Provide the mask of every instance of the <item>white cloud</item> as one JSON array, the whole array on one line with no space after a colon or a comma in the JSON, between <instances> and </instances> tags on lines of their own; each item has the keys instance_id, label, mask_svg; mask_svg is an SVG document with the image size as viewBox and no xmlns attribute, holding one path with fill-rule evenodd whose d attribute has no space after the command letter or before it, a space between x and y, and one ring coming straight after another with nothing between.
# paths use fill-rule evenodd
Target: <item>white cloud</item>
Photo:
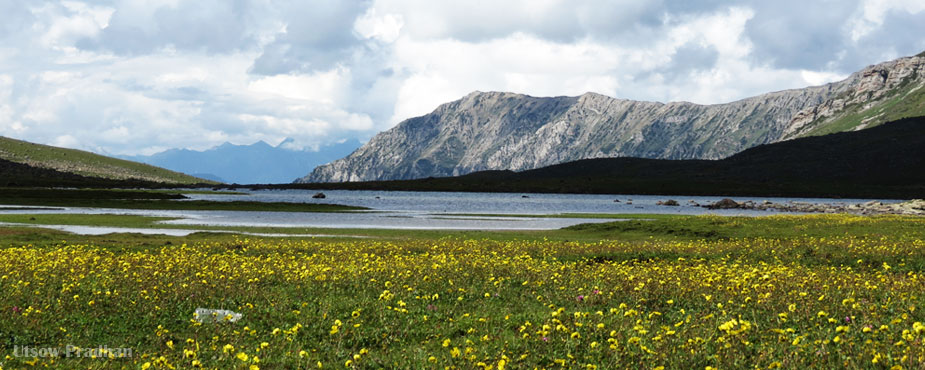
<instances>
[{"instance_id":1,"label":"white cloud","mask_svg":"<svg viewBox=\"0 0 925 370\"><path fill-rule=\"evenodd\" d=\"M366 115L344 112L330 100L343 88L339 81L341 70L309 76L250 77L246 71L255 55L236 54L220 56L192 53L162 52L141 57L121 58L103 63L36 72L22 88L30 98L13 112L14 119L23 123L31 140L120 154L150 153L152 149L174 146L202 149L228 141L240 144L249 144L258 140L279 141L292 136L300 145L315 146L331 137L340 138L344 132L370 129ZM267 118L260 121L239 119L248 115Z\"/></svg>"},{"instance_id":2,"label":"white cloud","mask_svg":"<svg viewBox=\"0 0 925 370\"><path fill-rule=\"evenodd\" d=\"M621 98L664 101L684 100L707 104L725 102L772 90L799 86L804 83L796 71L777 71L753 65L747 60L752 45L744 36L745 25L755 14L748 8L729 8L714 13L664 20L668 25L662 35L643 47L627 48L586 38L572 43L560 43L521 33L482 42L401 38L396 42L396 63L405 66L409 76L399 91L393 122L427 113L439 104L456 99L474 90L512 91L540 96L577 95L587 92L596 92ZM670 80L661 71L671 64L676 51L689 44L717 50L718 60L705 70L694 71Z\"/></svg>"},{"instance_id":3,"label":"white cloud","mask_svg":"<svg viewBox=\"0 0 925 370\"><path fill-rule=\"evenodd\" d=\"M803 70L800 74L803 80L810 86L817 86L845 79L849 76L845 74L827 72L823 72Z\"/></svg>"},{"instance_id":4,"label":"white cloud","mask_svg":"<svg viewBox=\"0 0 925 370\"><path fill-rule=\"evenodd\" d=\"M61 135L56 137L51 141L51 145L62 147L66 147L73 148L79 146L79 140L73 136L69 135Z\"/></svg>"},{"instance_id":5,"label":"white cloud","mask_svg":"<svg viewBox=\"0 0 925 370\"><path fill-rule=\"evenodd\" d=\"M13 77L7 74L0 74L0 102L5 102L9 100L12 95Z\"/></svg>"},{"instance_id":6,"label":"white cloud","mask_svg":"<svg viewBox=\"0 0 925 370\"><path fill-rule=\"evenodd\" d=\"M246 145L262 139L273 144L292 136L295 146L311 147L355 137L362 140L407 118L420 115L473 91L509 91L540 96L577 95L590 91L626 99L720 103L770 91L824 83L842 78L859 66L881 61L886 56L918 53L925 42L916 33L902 37L881 37L888 31L925 22L925 3L915 1L852 0L819 4L793 0L775 1L647 2L624 0L533 0L454 2L415 0L372 0L353 2L258 0L182 0L0 1L0 134L34 141L120 154L147 153L173 147L204 149L226 141Z\"/></svg>"},{"instance_id":7,"label":"white cloud","mask_svg":"<svg viewBox=\"0 0 925 370\"><path fill-rule=\"evenodd\" d=\"M19 132L24 128L19 122L14 120L14 113L13 109L9 103L12 94L13 80L12 76L4 74L0 74L0 132L4 131Z\"/></svg>"},{"instance_id":8,"label":"white cloud","mask_svg":"<svg viewBox=\"0 0 925 370\"><path fill-rule=\"evenodd\" d=\"M377 14L376 8L370 8L364 15L357 19L354 25L355 30L365 39L377 39L389 43L393 42L399 37L401 29L404 23L403 18L400 14L385 14L381 16Z\"/></svg>"},{"instance_id":9,"label":"white cloud","mask_svg":"<svg viewBox=\"0 0 925 370\"><path fill-rule=\"evenodd\" d=\"M748 56L752 47L751 42L744 37L745 24L754 17L754 11L748 8L736 7L723 11L705 16L693 17L670 30L670 37L676 47L692 41L706 45L713 46L724 59L741 59Z\"/></svg>"},{"instance_id":10,"label":"white cloud","mask_svg":"<svg viewBox=\"0 0 925 370\"><path fill-rule=\"evenodd\" d=\"M85 37L92 37L98 35L102 29L108 26L111 17L115 9L107 7L92 6L84 3L72 1L64 1L59 8L48 4L37 12L47 12L49 21L46 31L40 38L46 46L55 47L68 47L79 39Z\"/></svg>"},{"instance_id":11,"label":"white cloud","mask_svg":"<svg viewBox=\"0 0 925 370\"><path fill-rule=\"evenodd\" d=\"M259 77L249 85L249 90L255 93L277 96L283 98L309 101L333 105L343 100L343 95L347 93L346 88L349 84L350 77L349 70L340 67L326 71L322 71L310 74L290 74Z\"/></svg>"},{"instance_id":12,"label":"white cloud","mask_svg":"<svg viewBox=\"0 0 925 370\"><path fill-rule=\"evenodd\" d=\"M612 74L621 63L622 50L587 42L564 44L543 40L531 35L518 33L502 39L495 39L488 42L474 43L451 40L417 40L403 37L396 42L395 63L404 67L408 77L400 88L392 122L427 113L438 105L458 98L472 91L512 91L542 96L577 95L590 91L595 91L613 94L618 84Z\"/></svg>"},{"instance_id":13,"label":"white cloud","mask_svg":"<svg viewBox=\"0 0 925 370\"><path fill-rule=\"evenodd\" d=\"M925 2L918 0L864 0L862 2L860 14L852 20L851 39L856 42L862 38L873 32L883 25L885 19L890 12L920 13L925 11Z\"/></svg>"}]
</instances>

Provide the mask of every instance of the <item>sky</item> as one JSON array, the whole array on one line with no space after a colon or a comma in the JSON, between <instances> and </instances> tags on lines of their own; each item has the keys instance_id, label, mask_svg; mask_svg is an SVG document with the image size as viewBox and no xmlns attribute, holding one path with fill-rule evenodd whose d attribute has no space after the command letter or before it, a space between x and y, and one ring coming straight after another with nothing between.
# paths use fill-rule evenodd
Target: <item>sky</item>
<instances>
[{"instance_id":1,"label":"sky","mask_svg":"<svg viewBox=\"0 0 925 370\"><path fill-rule=\"evenodd\" d=\"M868 65L925 51L925 2L918 0L779 0L775 1L669 0L510 0L506 1L360 0L110 0L86 1L0 0L0 136L115 155L151 154L171 148L205 149L227 142L246 145L260 140L275 144L292 137L287 146L309 150L353 138L364 141L408 118L419 116L474 91L506 91L538 96L574 96L589 92L633 100L723 103L767 92L837 81Z\"/></svg>"}]
</instances>

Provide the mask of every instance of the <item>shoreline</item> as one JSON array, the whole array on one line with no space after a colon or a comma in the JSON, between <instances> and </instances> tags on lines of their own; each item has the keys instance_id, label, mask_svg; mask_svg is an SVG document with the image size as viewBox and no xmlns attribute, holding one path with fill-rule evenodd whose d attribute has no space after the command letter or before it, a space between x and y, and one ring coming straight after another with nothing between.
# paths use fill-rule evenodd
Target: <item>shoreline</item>
<instances>
[{"instance_id":1,"label":"shoreline","mask_svg":"<svg viewBox=\"0 0 925 370\"><path fill-rule=\"evenodd\" d=\"M777 203L769 201L765 201L758 203L753 201L737 202L728 197L712 204L700 206L709 209L735 209L769 211L808 213L821 213L832 214L839 213L865 215L904 215L925 216L925 199L915 199L897 203L884 203L880 201L871 201L863 203L844 204L836 203L815 203L797 202Z\"/></svg>"}]
</instances>

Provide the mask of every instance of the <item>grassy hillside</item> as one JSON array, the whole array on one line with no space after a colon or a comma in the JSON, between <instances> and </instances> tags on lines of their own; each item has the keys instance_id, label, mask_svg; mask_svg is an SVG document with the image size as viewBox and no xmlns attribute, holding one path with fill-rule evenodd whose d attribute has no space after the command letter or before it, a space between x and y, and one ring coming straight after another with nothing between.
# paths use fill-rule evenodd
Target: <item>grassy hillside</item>
<instances>
[{"instance_id":1,"label":"grassy hillside","mask_svg":"<svg viewBox=\"0 0 925 370\"><path fill-rule=\"evenodd\" d=\"M68 180L80 179L70 175L76 175L81 177L123 181L128 180L158 183L192 184L199 183L210 183L210 181L149 165L99 155L79 150L61 148L0 137L0 159L32 167L37 170L6 163L0 168L11 169L15 167L16 172L20 177L5 175L5 181L21 182L29 179L38 178L52 182L57 177Z\"/></svg>"},{"instance_id":2,"label":"grassy hillside","mask_svg":"<svg viewBox=\"0 0 925 370\"><path fill-rule=\"evenodd\" d=\"M844 111L834 117L817 120L809 125L813 127L801 136L816 136L858 129L862 127L870 128L885 123L905 118L925 115L925 85L911 83L912 77L907 82L893 93L868 107L868 104L856 104L845 107Z\"/></svg>"},{"instance_id":3,"label":"grassy hillside","mask_svg":"<svg viewBox=\"0 0 925 370\"><path fill-rule=\"evenodd\" d=\"M918 117L889 123L865 130L810 137L755 147L723 160L664 160L633 158L613 158L581 160L523 172L499 171L480 172L458 177L436 178L402 181L294 185L288 186L312 189L360 189L450 191L638 194L790 196L883 198L925 198L925 117Z\"/></svg>"}]
</instances>

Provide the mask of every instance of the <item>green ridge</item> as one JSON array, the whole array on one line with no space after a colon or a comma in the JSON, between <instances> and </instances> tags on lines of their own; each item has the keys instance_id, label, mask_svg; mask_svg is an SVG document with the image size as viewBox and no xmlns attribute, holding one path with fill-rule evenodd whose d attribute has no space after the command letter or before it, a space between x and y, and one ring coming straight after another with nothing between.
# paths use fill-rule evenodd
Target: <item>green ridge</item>
<instances>
[{"instance_id":1,"label":"green ridge","mask_svg":"<svg viewBox=\"0 0 925 370\"><path fill-rule=\"evenodd\" d=\"M863 109L863 105L859 104L848 106L833 119L830 117L817 120L809 124L812 128L798 137L819 136L834 133L854 130L862 124L867 123L866 128L874 127L884 123L905 118L921 116L925 115L925 85L911 83L916 77L912 76L899 88L892 94L879 100L875 105L867 109Z\"/></svg>"},{"instance_id":2,"label":"green ridge","mask_svg":"<svg viewBox=\"0 0 925 370\"><path fill-rule=\"evenodd\" d=\"M188 175L145 164L108 157L80 150L62 148L23 141L4 137L0 137L0 159L6 160L31 166L84 176L115 180L140 180L153 182L187 184L216 183Z\"/></svg>"}]
</instances>

